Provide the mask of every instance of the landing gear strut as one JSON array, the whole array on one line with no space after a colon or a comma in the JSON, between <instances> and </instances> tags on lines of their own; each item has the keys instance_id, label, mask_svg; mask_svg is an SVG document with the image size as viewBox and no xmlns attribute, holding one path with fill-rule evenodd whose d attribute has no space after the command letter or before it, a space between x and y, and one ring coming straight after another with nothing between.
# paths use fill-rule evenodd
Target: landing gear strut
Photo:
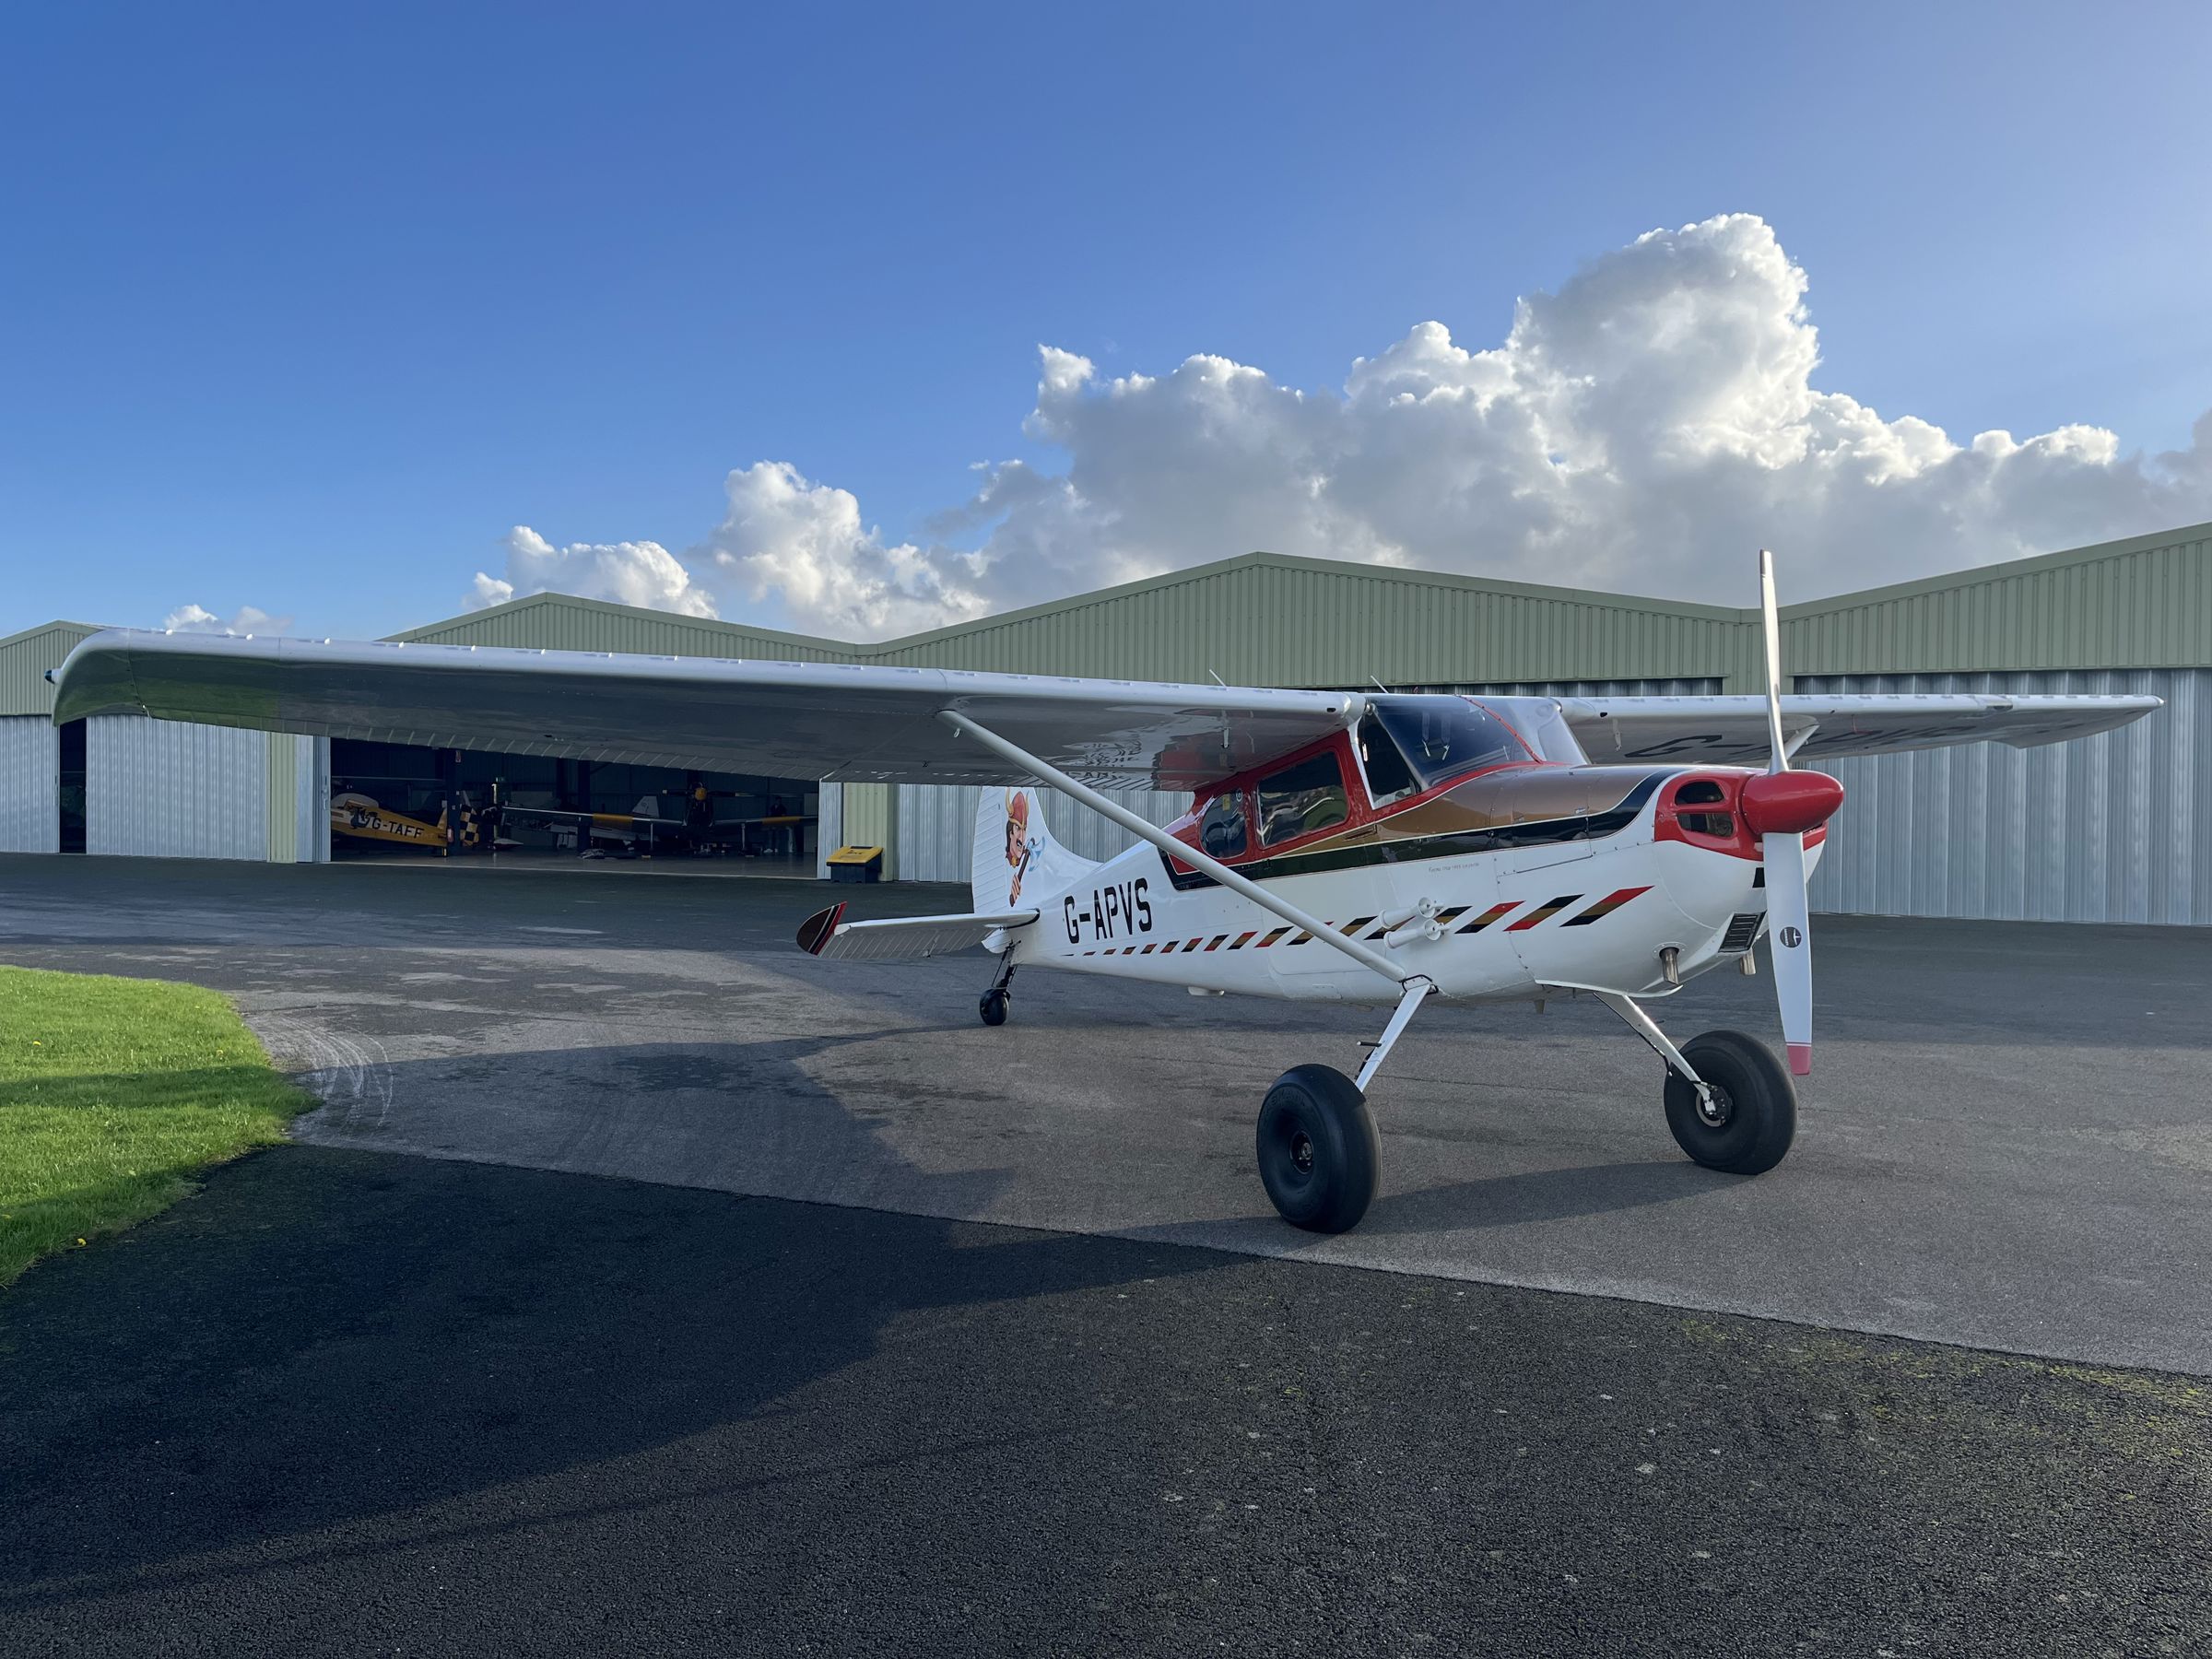
<instances>
[{"instance_id":1,"label":"landing gear strut","mask_svg":"<svg viewBox=\"0 0 2212 1659\"><path fill-rule=\"evenodd\" d=\"M1763 1043L1743 1032L1724 1030L1703 1033L1677 1049L1642 1009L1626 995L1600 991L1599 996L1667 1062L1664 1105L1670 1131L1684 1153L1705 1167L1740 1174L1760 1174L1781 1162L1794 1141L1797 1102L1790 1074Z\"/></svg>"},{"instance_id":2,"label":"landing gear strut","mask_svg":"<svg viewBox=\"0 0 2212 1659\"><path fill-rule=\"evenodd\" d=\"M1000 964L992 983L979 1000L979 1015L983 1025L995 1027L1006 1023L1009 1010L1009 988L1016 966L1012 949L1010 946L1002 955Z\"/></svg>"},{"instance_id":3,"label":"landing gear strut","mask_svg":"<svg viewBox=\"0 0 2212 1659\"><path fill-rule=\"evenodd\" d=\"M1381 1163L1379 1135L1364 1090L1423 1001L1436 987L1424 978L1406 983L1397 1009L1355 1079L1322 1064L1298 1065L1278 1077L1265 1098L1255 1133L1258 1170L1270 1199L1286 1222L1307 1230L1332 1234L1347 1230L1361 1219L1378 1189Z\"/></svg>"}]
</instances>

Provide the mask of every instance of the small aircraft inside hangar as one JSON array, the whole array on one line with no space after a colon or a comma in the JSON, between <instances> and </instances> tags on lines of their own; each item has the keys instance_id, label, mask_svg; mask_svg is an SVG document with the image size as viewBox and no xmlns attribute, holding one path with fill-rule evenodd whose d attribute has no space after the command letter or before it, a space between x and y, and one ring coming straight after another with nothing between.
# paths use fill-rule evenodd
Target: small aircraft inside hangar
<instances>
[{"instance_id":1,"label":"small aircraft inside hangar","mask_svg":"<svg viewBox=\"0 0 2212 1659\"><path fill-rule=\"evenodd\" d=\"M779 874L813 875L819 788L812 780L746 775L336 738L330 740L331 853L333 859L402 853L528 857L547 854L633 858L705 856L747 860Z\"/></svg>"}]
</instances>

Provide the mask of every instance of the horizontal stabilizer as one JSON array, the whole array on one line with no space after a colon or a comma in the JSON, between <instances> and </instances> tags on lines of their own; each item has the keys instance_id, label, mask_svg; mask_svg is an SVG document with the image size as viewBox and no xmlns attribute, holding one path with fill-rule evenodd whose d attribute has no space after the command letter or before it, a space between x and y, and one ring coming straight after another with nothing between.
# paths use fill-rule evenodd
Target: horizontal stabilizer
<instances>
[{"instance_id":1,"label":"horizontal stabilizer","mask_svg":"<svg viewBox=\"0 0 2212 1659\"><path fill-rule=\"evenodd\" d=\"M810 954L826 958L854 960L917 960L977 946L995 931L1033 924L1040 912L1029 910L986 914L972 913L851 922L842 921L846 906L841 902L808 917L797 933L797 945Z\"/></svg>"}]
</instances>

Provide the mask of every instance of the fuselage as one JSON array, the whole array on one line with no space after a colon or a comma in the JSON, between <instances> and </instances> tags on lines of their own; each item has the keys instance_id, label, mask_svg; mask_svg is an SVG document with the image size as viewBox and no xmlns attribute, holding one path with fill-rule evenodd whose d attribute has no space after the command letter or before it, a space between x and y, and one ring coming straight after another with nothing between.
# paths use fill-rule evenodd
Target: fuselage
<instances>
[{"instance_id":1,"label":"fuselage","mask_svg":"<svg viewBox=\"0 0 2212 1659\"><path fill-rule=\"evenodd\" d=\"M1359 939L1453 997L1524 1001L1562 985L1651 996L1747 952L1765 918L1764 865L1735 806L1744 769L1590 765L1528 755L1438 781L1403 777L1374 759L1382 734L1352 734L1202 797L1171 830L1336 931ZM1014 936L1018 963L1174 982L1197 990L1375 1004L1396 1001L1398 985L1157 848L1144 844L1080 872L1044 861L1021 897L1041 917ZM1808 837L1808 858L1818 859L1821 833Z\"/></svg>"}]
</instances>

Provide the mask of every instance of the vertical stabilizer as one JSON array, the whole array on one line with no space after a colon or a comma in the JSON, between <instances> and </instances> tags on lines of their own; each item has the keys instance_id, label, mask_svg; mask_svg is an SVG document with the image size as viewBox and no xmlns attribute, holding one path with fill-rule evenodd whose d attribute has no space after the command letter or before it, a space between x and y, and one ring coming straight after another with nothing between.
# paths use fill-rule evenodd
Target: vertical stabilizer
<instances>
[{"instance_id":1,"label":"vertical stabilizer","mask_svg":"<svg viewBox=\"0 0 2212 1659\"><path fill-rule=\"evenodd\" d=\"M1053 840L1045 823L1039 793L1025 787L985 789L979 803L971 854L971 892L974 911L983 914L1035 906L1040 895L1059 893L1097 865L1077 856Z\"/></svg>"}]
</instances>

